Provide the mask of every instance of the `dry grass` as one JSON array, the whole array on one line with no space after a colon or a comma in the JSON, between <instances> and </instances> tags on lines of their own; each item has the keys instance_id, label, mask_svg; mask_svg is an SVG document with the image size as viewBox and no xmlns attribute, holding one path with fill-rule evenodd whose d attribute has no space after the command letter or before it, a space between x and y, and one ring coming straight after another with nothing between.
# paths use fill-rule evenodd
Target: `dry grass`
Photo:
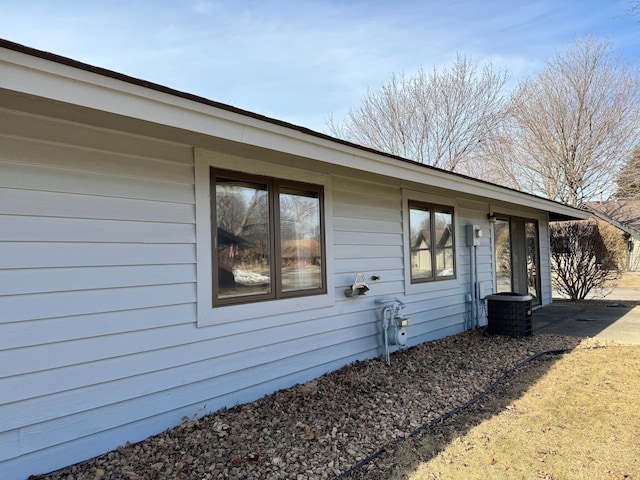
<instances>
[{"instance_id":1,"label":"dry grass","mask_svg":"<svg viewBox=\"0 0 640 480\"><path fill-rule=\"evenodd\" d=\"M481 406L475 408L407 443L383 462L390 466L382 478L419 480L434 479L586 479L640 479L640 460L637 453L640 440L640 418L637 411L637 396L640 391L640 347L610 346L606 348L591 349L579 348L559 359L546 359L516 374L512 381Z\"/></svg>"},{"instance_id":2,"label":"dry grass","mask_svg":"<svg viewBox=\"0 0 640 480\"><path fill-rule=\"evenodd\" d=\"M629 273L627 272L622 274L620 279L617 282L617 288L640 288L640 273L634 272L636 273Z\"/></svg>"}]
</instances>

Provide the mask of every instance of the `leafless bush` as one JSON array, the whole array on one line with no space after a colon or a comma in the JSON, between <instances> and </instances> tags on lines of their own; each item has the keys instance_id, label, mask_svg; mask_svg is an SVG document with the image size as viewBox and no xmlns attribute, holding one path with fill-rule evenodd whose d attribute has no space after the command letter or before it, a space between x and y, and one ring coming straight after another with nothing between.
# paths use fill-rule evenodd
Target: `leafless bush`
<instances>
[{"instance_id":1,"label":"leafless bush","mask_svg":"<svg viewBox=\"0 0 640 480\"><path fill-rule=\"evenodd\" d=\"M619 274L615 253L610 249L602 235L597 221L589 221L551 223L550 236L552 264L554 269L553 286L559 293L567 295L572 301L583 300L592 291L604 297L610 293L613 282L618 278Z\"/></svg>"}]
</instances>

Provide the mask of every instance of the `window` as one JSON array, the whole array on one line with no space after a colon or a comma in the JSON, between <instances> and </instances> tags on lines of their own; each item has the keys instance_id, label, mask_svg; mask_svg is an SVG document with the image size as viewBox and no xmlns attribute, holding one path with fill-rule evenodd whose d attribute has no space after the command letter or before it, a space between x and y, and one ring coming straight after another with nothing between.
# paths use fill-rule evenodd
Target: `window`
<instances>
[{"instance_id":1,"label":"window","mask_svg":"<svg viewBox=\"0 0 640 480\"><path fill-rule=\"evenodd\" d=\"M211 169L212 235L215 253L212 257L213 297L213 307L218 306L307 295L326 293L323 199L323 190L322 186L251 175L223 170Z\"/></svg>"},{"instance_id":2,"label":"window","mask_svg":"<svg viewBox=\"0 0 640 480\"><path fill-rule=\"evenodd\" d=\"M415 201L409 201L409 221L411 282L416 283L455 278L455 249L453 221L453 207L438 206Z\"/></svg>"}]
</instances>

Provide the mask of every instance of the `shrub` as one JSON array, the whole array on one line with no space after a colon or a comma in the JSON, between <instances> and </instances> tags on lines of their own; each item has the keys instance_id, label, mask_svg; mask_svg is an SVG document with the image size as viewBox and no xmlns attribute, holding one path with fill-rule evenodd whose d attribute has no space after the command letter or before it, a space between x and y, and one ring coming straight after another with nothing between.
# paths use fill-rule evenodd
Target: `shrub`
<instances>
[{"instance_id":1,"label":"shrub","mask_svg":"<svg viewBox=\"0 0 640 480\"><path fill-rule=\"evenodd\" d=\"M610 238L610 232L606 231L604 237L598 223L594 220L587 221L559 222L550 224L550 238L552 266L554 270L553 286L559 293L567 295L572 301L583 300L589 293L593 291L603 297L609 294L619 273L614 244Z\"/></svg>"}]
</instances>

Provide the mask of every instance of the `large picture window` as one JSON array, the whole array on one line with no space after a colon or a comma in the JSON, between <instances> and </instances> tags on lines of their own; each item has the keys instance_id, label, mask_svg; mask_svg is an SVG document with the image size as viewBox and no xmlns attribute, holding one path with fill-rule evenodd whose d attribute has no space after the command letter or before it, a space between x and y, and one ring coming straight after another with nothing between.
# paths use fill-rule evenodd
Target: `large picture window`
<instances>
[{"instance_id":1,"label":"large picture window","mask_svg":"<svg viewBox=\"0 0 640 480\"><path fill-rule=\"evenodd\" d=\"M326 293L323 203L323 188L319 186L222 170L211 169L212 235L215 253L212 257L213 287L213 305L217 306L306 295Z\"/></svg>"},{"instance_id":2,"label":"large picture window","mask_svg":"<svg viewBox=\"0 0 640 480\"><path fill-rule=\"evenodd\" d=\"M411 282L416 283L455 278L455 245L453 221L453 207L440 206L414 201L409 201L409 221Z\"/></svg>"}]
</instances>

